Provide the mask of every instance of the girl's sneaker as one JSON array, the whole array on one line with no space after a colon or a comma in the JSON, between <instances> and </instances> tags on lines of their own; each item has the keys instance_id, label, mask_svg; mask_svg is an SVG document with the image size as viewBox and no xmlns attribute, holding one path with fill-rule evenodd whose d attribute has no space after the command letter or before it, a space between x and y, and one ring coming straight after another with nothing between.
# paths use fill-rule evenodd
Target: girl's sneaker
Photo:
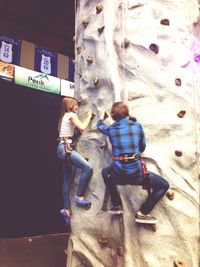
<instances>
[{"instance_id":1,"label":"girl's sneaker","mask_svg":"<svg viewBox=\"0 0 200 267\"><path fill-rule=\"evenodd\" d=\"M80 199L76 197L74 200L77 206L87 206L91 205L91 201L86 199Z\"/></svg>"},{"instance_id":2,"label":"girl's sneaker","mask_svg":"<svg viewBox=\"0 0 200 267\"><path fill-rule=\"evenodd\" d=\"M60 213L62 216L66 224L70 224L71 218L72 217L68 215L65 209L61 209L60 212Z\"/></svg>"}]
</instances>

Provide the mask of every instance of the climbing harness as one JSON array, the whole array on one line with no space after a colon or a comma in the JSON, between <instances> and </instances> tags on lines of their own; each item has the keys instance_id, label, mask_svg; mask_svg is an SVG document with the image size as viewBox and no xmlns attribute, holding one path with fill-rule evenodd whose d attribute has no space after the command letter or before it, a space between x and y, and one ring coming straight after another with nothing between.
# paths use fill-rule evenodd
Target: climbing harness
<instances>
[{"instance_id":1,"label":"climbing harness","mask_svg":"<svg viewBox=\"0 0 200 267\"><path fill-rule=\"evenodd\" d=\"M73 138L71 137L59 137L58 140L59 142L64 144L66 154L71 154L71 153L73 150L75 146L74 141L73 143Z\"/></svg>"},{"instance_id":2,"label":"climbing harness","mask_svg":"<svg viewBox=\"0 0 200 267\"><path fill-rule=\"evenodd\" d=\"M131 160L135 161L136 160L140 159L140 155L138 154L122 154L118 156L113 156L113 160L116 160L128 162Z\"/></svg>"}]
</instances>

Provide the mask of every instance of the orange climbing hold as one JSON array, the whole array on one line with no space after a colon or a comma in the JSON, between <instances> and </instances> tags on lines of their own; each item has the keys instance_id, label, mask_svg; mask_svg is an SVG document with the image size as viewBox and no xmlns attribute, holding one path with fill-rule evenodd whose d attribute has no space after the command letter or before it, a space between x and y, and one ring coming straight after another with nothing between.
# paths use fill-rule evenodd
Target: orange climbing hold
<instances>
[{"instance_id":1,"label":"orange climbing hold","mask_svg":"<svg viewBox=\"0 0 200 267\"><path fill-rule=\"evenodd\" d=\"M93 64L93 57L92 56L88 56L86 60L87 60L87 62L91 64L92 62Z\"/></svg>"},{"instance_id":2,"label":"orange climbing hold","mask_svg":"<svg viewBox=\"0 0 200 267\"><path fill-rule=\"evenodd\" d=\"M169 19L165 19L167 18L163 19L160 21L160 24L167 26L169 26L170 22L169 23Z\"/></svg>"},{"instance_id":3,"label":"orange climbing hold","mask_svg":"<svg viewBox=\"0 0 200 267\"><path fill-rule=\"evenodd\" d=\"M108 244L108 239L105 235L101 235L98 240L98 241L101 245L105 245Z\"/></svg>"},{"instance_id":4,"label":"orange climbing hold","mask_svg":"<svg viewBox=\"0 0 200 267\"><path fill-rule=\"evenodd\" d=\"M183 118L185 116L186 112L185 110L181 110L177 115L179 118Z\"/></svg>"},{"instance_id":5,"label":"orange climbing hold","mask_svg":"<svg viewBox=\"0 0 200 267\"><path fill-rule=\"evenodd\" d=\"M104 30L105 26L102 26L98 28L98 33L101 34Z\"/></svg>"},{"instance_id":6,"label":"orange climbing hold","mask_svg":"<svg viewBox=\"0 0 200 267\"><path fill-rule=\"evenodd\" d=\"M99 3L99 4L96 5L96 13L99 14L103 9L103 5Z\"/></svg>"},{"instance_id":7,"label":"orange climbing hold","mask_svg":"<svg viewBox=\"0 0 200 267\"><path fill-rule=\"evenodd\" d=\"M85 29L89 23L89 20L85 19L82 21L82 25L84 26Z\"/></svg>"},{"instance_id":8,"label":"orange climbing hold","mask_svg":"<svg viewBox=\"0 0 200 267\"><path fill-rule=\"evenodd\" d=\"M174 261L174 266L177 267L185 267L185 264L181 261Z\"/></svg>"},{"instance_id":9,"label":"orange climbing hold","mask_svg":"<svg viewBox=\"0 0 200 267\"><path fill-rule=\"evenodd\" d=\"M180 78L176 78L175 81L175 85L180 87L182 83L181 79Z\"/></svg>"},{"instance_id":10,"label":"orange climbing hold","mask_svg":"<svg viewBox=\"0 0 200 267\"><path fill-rule=\"evenodd\" d=\"M182 151L178 150L176 150L175 153L176 156L181 157L182 155Z\"/></svg>"},{"instance_id":11,"label":"orange climbing hold","mask_svg":"<svg viewBox=\"0 0 200 267\"><path fill-rule=\"evenodd\" d=\"M175 195L174 196L174 191L171 189L169 189L166 194L166 195L169 200L173 200Z\"/></svg>"}]
</instances>

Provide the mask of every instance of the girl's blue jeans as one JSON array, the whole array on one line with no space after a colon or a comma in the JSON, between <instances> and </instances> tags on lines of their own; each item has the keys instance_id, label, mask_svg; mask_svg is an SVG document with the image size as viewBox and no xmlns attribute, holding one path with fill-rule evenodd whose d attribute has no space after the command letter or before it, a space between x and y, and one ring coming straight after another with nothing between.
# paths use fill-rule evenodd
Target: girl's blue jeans
<instances>
[{"instance_id":1,"label":"girl's blue jeans","mask_svg":"<svg viewBox=\"0 0 200 267\"><path fill-rule=\"evenodd\" d=\"M60 160L61 160L63 173L63 185L62 189L63 199L63 208L65 209L69 209L70 207L70 193L71 185L73 178L73 174L75 166L76 167L82 169L81 174L79 180L79 182L76 195L79 196L84 196L86 188L88 184L92 174L92 168L90 164L78 153L74 150L73 150L71 154L66 155L65 149L63 143L59 143L57 149L57 155Z\"/></svg>"}]
</instances>

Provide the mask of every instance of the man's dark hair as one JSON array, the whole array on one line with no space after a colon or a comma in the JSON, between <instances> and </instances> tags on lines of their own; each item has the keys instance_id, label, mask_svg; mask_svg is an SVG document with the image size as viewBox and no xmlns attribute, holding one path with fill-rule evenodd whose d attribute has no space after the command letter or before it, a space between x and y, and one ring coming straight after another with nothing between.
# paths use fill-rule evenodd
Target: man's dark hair
<instances>
[{"instance_id":1,"label":"man's dark hair","mask_svg":"<svg viewBox=\"0 0 200 267\"><path fill-rule=\"evenodd\" d=\"M128 116L129 116L129 111L128 107L125 103L121 102L116 102L112 105L111 112L111 116L113 120L117 121L122 119Z\"/></svg>"}]
</instances>

